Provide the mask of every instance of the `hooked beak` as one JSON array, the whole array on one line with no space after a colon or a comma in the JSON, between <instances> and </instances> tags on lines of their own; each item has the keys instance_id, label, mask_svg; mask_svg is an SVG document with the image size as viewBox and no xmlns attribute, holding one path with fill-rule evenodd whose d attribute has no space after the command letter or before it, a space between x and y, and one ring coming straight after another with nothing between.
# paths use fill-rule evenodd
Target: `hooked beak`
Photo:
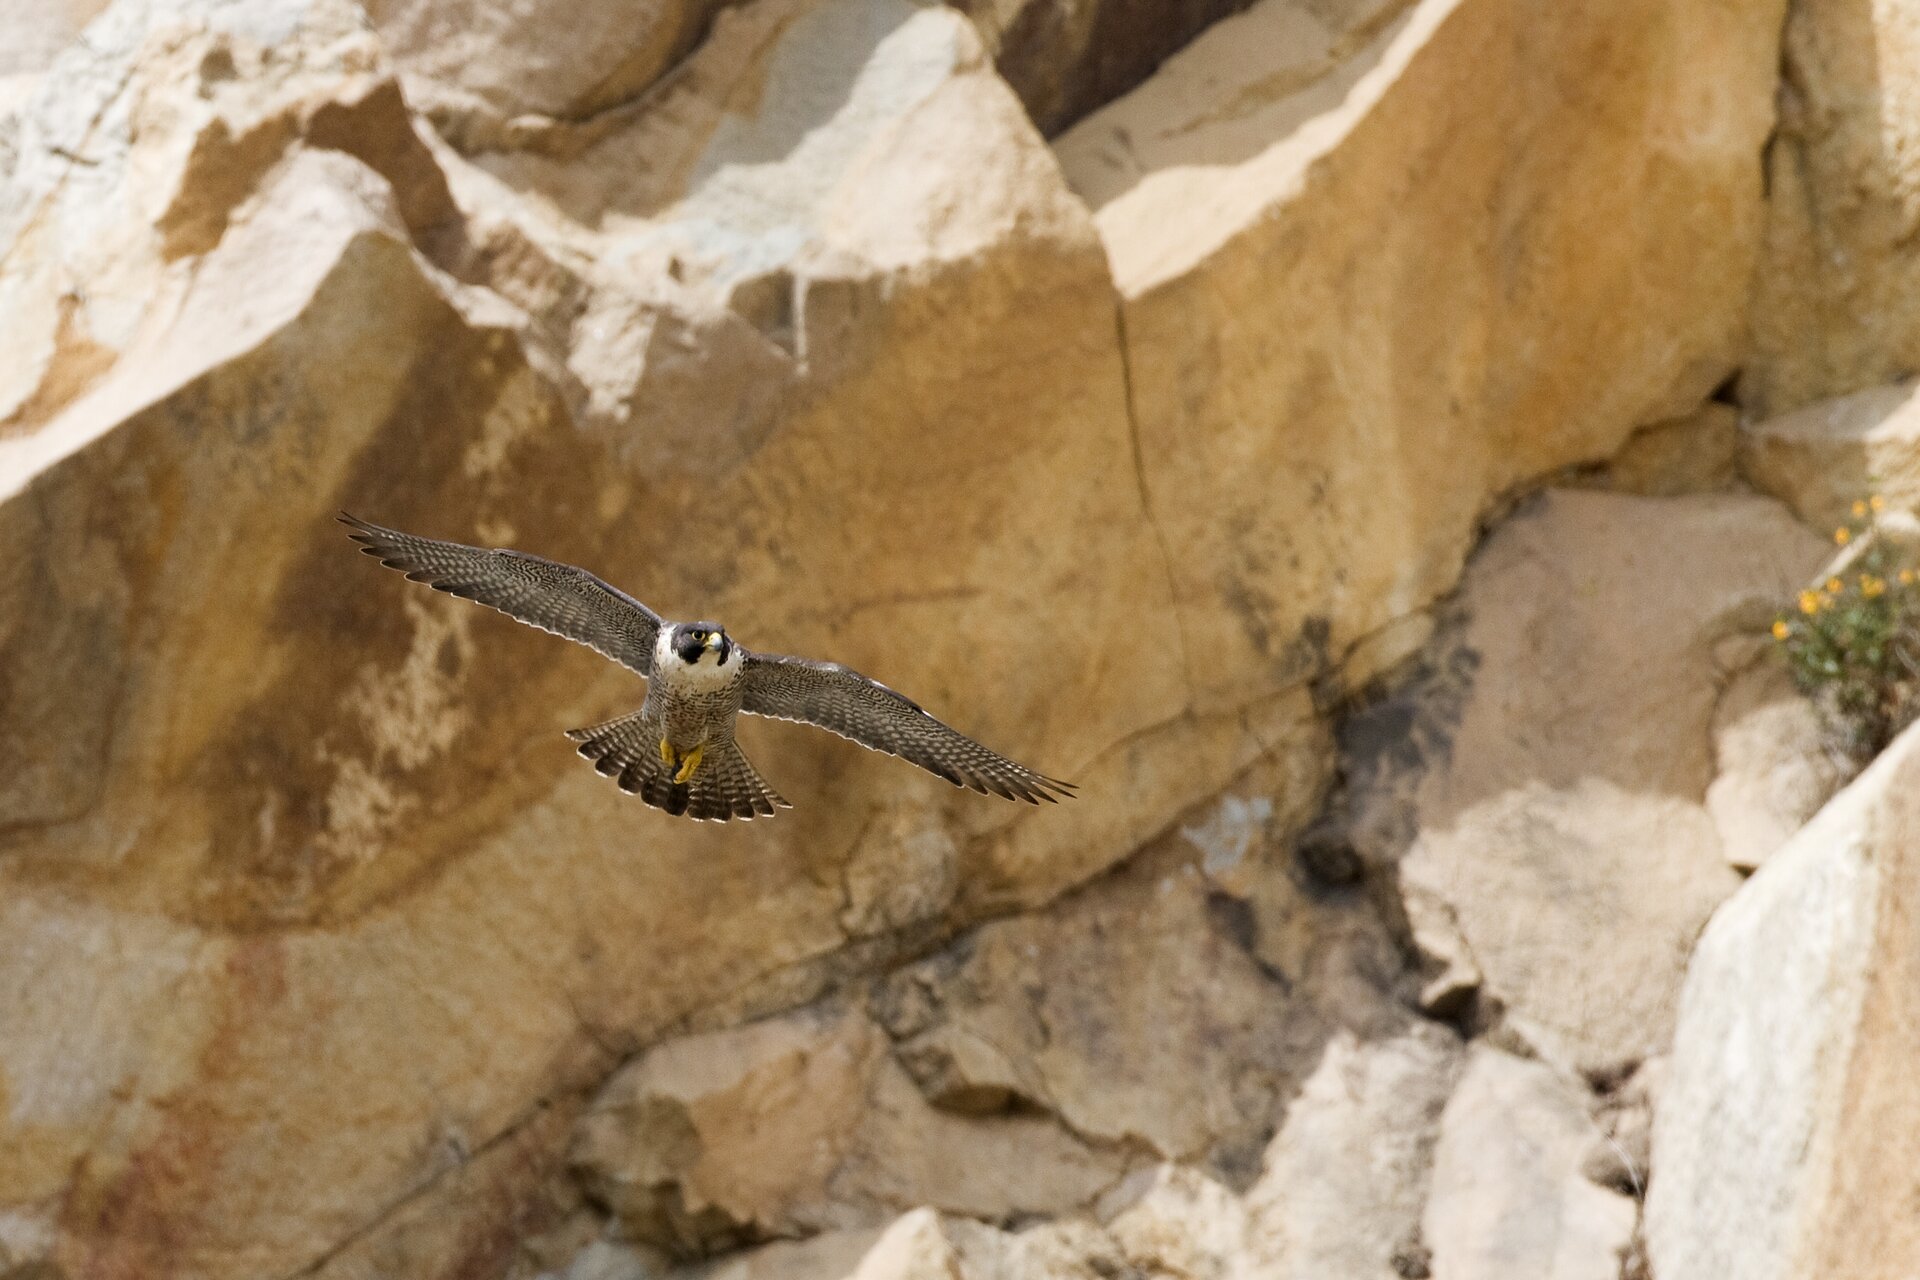
<instances>
[{"instance_id":1,"label":"hooked beak","mask_svg":"<svg viewBox=\"0 0 1920 1280\"><path fill-rule=\"evenodd\" d=\"M725 643L723 636L718 631L708 635L705 644L706 650L717 652L721 650Z\"/></svg>"}]
</instances>

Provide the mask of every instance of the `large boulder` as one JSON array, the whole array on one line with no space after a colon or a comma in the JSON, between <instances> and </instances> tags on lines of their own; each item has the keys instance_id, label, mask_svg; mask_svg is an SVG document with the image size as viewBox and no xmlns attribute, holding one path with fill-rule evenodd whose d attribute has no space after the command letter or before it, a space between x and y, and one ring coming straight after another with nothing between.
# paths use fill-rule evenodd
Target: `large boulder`
<instances>
[{"instance_id":1,"label":"large boulder","mask_svg":"<svg viewBox=\"0 0 1920 1280\"><path fill-rule=\"evenodd\" d=\"M1576 491L1548 491L1499 528L1478 553L1456 602L1459 615L1409 684L1346 725L1352 832L1367 861L1396 871L1415 939L1431 967L1427 1001L1440 1011L1476 992L1483 1010L1563 1069L1601 1079L1666 1048L1688 949L1708 915L1736 886L1707 797L1721 766L1714 745L1728 651L1757 639L1779 609L1783 584L1802 580L1822 562L1826 547L1777 503L1741 494L1655 499ZM1731 790L1755 785L1744 771Z\"/></svg>"},{"instance_id":2,"label":"large boulder","mask_svg":"<svg viewBox=\"0 0 1920 1280\"><path fill-rule=\"evenodd\" d=\"M1530 1062L1482 1045L1475 1048L1442 1119L1424 1222L1424 1239L1434 1280L1618 1280L1638 1217L1632 1200L1586 1179L1581 1166L1598 1137L1581 1087L1538 1062Z\"/></svg>"},{"instance_id":3,"label":"large boulder","mask_svg":"<svg viewBox=\"0 0 1920 1280\"><path fill-rule=\"evenodd\" d=\"M1920 390L1920 384L1906 380L1812 403L1779 415L1747 422L1741 430L1739 456L1742 473L1757 487L1788 502L1804 519L1827 530L1849 521L1853 505L1871 494L1879 494L1898 507L1920 508Z\"/></svg>"},{"instance_id":4,"label":"large boulder","mask_svg":"<svg viewBox=\"0 0 1920 1280\"><path fill-rule=\"evenodd\" d=\"M608 3L604 0L543 0L539 3L499 5L460 0L366 0L366 13L404 75L409 97L453 135L469 145L488 146L522 139L546 122L584 120L618 108L641 96L703 39L718 10L739 0L643 0L639 3Z\"/></svg>"},{"instance_id":5,"label":"large boulder","mask_svg":"<svg viewBox=\"0 0 1920 1280\"><path fill-rule=\"evenodd\" d=\"M368 30L324 6L259 3L114 8L50 76L21 131L28 144L4 224L49 275L10 276L6 328L53 354L12 367L26 412L0 440L0 795L4 1114L0 1214L16 1257L52 1257L70 1274L238 1276L374 1266L420 1275L498 1265L559 1157L579 1095L622 1055L698 1009L720 1022L815 991L851 937L939 926L990 901L1041 900L1108 863L1285 736L1258 706L1230 732L1183 712L1183 683L1138 615L1165 610L1132 460L1105 261L1088 219L958 14L848 2L789 13L767 56L799 58L854 19L891 36L843 73L879 86L843 124L811 121L840 178L777 163L742 200L709 192L697 211L778 276L798 223L740 221L781 194L821 231L805 282L740 303L779 340L662 271L622 400L554 357L576 349L506 288L594 264L477 216L434 239L435 161L400 108ZM717 614L752 644L837 657L887 679L986 739L1107 798L1039 815L981 799L815 732L757 725L748 746L798 809L747 831L667 823L581 766L558 731L633 706L641 686L588 653L408 585L355 555L330 518L340 506L423 532L518 545L591 566L676 615ZM779 96L713 112L707 186L741 179L795 120ZM636 287L583 291L609 345ZM95 283L68 321L36 327L66 277ZM587 352L579 366L611 378L618 359Z\"/></svg>"},{"instance_id":6,"label":"large boulder","mask_svg":"<svg viewBox=\"0 0 1920 1280\"><path fill-rule=\"evenodd\" d=\"M1143 81L1165 59L1217 20L1250 7L1250 0L1094 0L950 0L975 20L1000 70L1045 134L1054 135ZM1288 0L1287 7L1304 30L1331 32L1333 39L1293 67L1296 85L1303 86L1331 68L1343 52L1367 38L1412 3L1405 0ZM1290 56L1282 45L1249 46L1245 55L1267 65Z\"/></svg>"},{"instance_id":7,"label":"large boulder","mask_svg":"<svg viewBox=\"0 0 1920 1280\"><path fill-rule=\"evenodd\" d=\"M1740 396L1750 412L1763 416L1907 377L1920 365L1920 255L1913 252L1913 231L1920 217L1920 28L1920 15L1902 0L1869 0L1840 4L1793 0L1784 25L1778 130L1767 149L1767 222L1752 304L1753 352L1740 378Z\"/></svg>"},{"instance_id":8,"label":"large boulder","mask_svg":"<svg viewBox=\"0 0 1920 1280\"><path fill-rule=\"evenodd\" d=\"M1920 1197L1920 1087L1911 1066L1920 1050L1920 939L1920 731L1909 730L1766 864L1712 919L1694 952L1681 1002L1670 1071L1656 1113L1646 1232L1653 1271L1662 1280L1771 1280L1818 1275L1894 1280L1920 1270L1920 1230L1911 1209Z\"/></svg>"},{"instance_id":9,"label":"large boulder","mask_svg":"<svg viewBox=\"0 0 1920 1280\"><path fill-rule=\"evenodd\" d=\"M1303 675L1451 587L1488 505L1524 479L1569 462L1610 455L1637 426L1690 410L1737 366L1745 340L1745 301L1763 219L1758 153L1771 127L1780 5L1667 3L1539 8L1503 0L1433 0L1404 13L1353 49L1286 0L1269 0L1210 29L1137 91L1088 117L1055 142L1068 178L1092 205L1121 293L1132 414L1149 509L1169 563L1188 675L1201 708L1237 700L1249 685ZM1344 53L1303 85L1299 68Z\"/></svg>"},{"instance_id":10,"label":"large boulder","mask_svg":"<svg viewBox=\"0 0 1920 1280\"><path fill-rule=\"evenodd\" d=\"M662 1044L612 1078L583 1119L573 1157L596 1197L613 1211L624 1237L694 1256L744 1242L882 1224L919 1204L986 1220L1069 1212L1090 1202L1125 1169L1121 1152L1092 1149L1049 1117L1029 1113L967 1118L930 1105L891 1052L886 1036L858 1011L829 1007Z\"/></svg>"}]
</instances>

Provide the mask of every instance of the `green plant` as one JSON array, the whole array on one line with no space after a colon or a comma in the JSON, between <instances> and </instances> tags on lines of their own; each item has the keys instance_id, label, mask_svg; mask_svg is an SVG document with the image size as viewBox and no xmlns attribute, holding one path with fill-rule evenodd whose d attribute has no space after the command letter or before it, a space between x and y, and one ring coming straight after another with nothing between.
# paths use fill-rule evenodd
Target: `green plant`
<instances>
[{"instance_id":1,"label":"green plant","mask_svg":"<svg viewBox=\"0 0 1920 1280\"><path fill-rule=\"evenodd\" d=\"M1841 556L1822 583L1799 592L1794 608L1777 618L1771 632L1781 646L1796 684L1819 704L1850 750L1866 757L1876 753L1920 713L1920 579L1912 550L1887 537L1877 522L1885 501L1877 496L1853 503L1851 521L1834 530L1834 542L1850 551Z\"/></svg>"}]
</instances>

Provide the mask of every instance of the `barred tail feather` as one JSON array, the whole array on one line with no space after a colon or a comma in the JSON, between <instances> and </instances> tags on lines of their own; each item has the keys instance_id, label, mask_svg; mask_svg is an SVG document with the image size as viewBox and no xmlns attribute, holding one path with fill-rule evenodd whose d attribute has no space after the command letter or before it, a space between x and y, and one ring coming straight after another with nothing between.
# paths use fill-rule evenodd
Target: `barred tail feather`
<instances>
[{"instance_id":1,"label":"barred tail feather","mask_svg":"<svg viewBox=\"0 0 1920 1280\"><path fill-rule=\"evenodd\" d=\"M792 807L764 781L731 738L708 743L700 766L687 786L690 790L688 815L697 819L725 821L735 818L742 820L774 816L778 809Z\"/></svg>"},{"instance_id":2,"label":"barred tail feather","mask_svg":"<svg viewBox=\"0 0 1920 1280\"><path fill-rule=\"evenodd\" d=\"M596 726L568 731L567 736L578 744L578 754L592 762L597 772L615 780L621 789L670 814L717 821L770 816L789 804L769 787L731 739L707 744L694 777L684 784L673 781L677 768L660 758L660 722L642 710Z\"/></svg>"}]
</instances>

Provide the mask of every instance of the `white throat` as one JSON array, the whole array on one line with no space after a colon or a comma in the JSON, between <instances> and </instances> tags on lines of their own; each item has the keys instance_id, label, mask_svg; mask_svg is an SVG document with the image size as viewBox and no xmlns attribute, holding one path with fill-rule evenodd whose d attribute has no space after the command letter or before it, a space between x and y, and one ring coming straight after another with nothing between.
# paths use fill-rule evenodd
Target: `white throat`
<instances>
[{"instance_id":1,"label":"white throat","mask_svg":"<svg viewBox=\"0 0 1920 1280\"><path fill-rule=\"evenodd\" d=\"M725 687L739 675L744 663L743 650L736 644L729 648L726 664L719 663L717 652L702 649L697 662L686 662L670 644L671 627L662 627L654 647L653 666L655 675L676 691L703 692Z\"/></svg>"}]
</instances>

